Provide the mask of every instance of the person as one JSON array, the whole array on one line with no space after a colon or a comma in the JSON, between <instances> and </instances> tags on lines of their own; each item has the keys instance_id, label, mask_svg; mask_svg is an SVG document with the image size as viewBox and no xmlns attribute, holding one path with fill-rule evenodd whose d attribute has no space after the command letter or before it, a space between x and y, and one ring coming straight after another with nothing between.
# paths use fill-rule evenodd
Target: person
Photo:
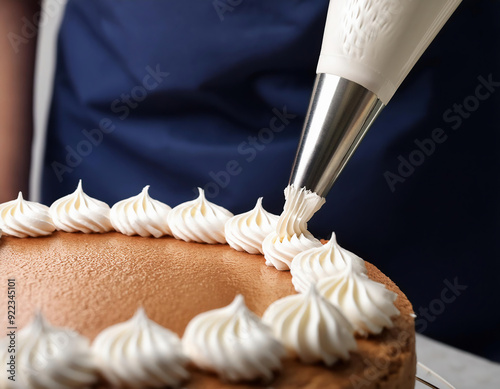
<instances>
[{"instance_id":1,"label":"person","mask_svg":"<svg viewBox=\"0 0 500 389\"><path fill-rule=\"evenodd\" d=\"M13 49L10 38L14 36L22 36L22 18L31 17L39 11L39 5L34 1L22 1L16 2L5 0L0 0L0 7L0 162L0 201L4 202L15 198L19 189L28 194L28 189L30 162L30 155L29 151L31 147L33 123L32 103L33 99L33 80L36 39L27 39L22 50L17 51Z\"/></svg>"},{"instance_id":2,"label":"person","mask_svg":"<svg viewBox=\"0 0 500 389\"><path fill-rule=\"evenodd\" d=\"M138 193L149 183L151 196L173 206L196 197L198 187L204 188L208 199L237 213L251 209L258 197L263 196L265 209L279 213L314 80L328 1L303 2L277 1L156 1L126 2L69 0L59 36L56 73L43 174L43 202L47 204L73 191L81 178L87 193L111 204ZM500 4L487 0L464 1L416 66L360 146L327 198L327 202L310 223L311 232L325 239L335 230L340 244L377 265L397 283L415 305L417 331L500 362L500 312L494 309L498 295L495 288L500 270L497 242L499 213L497 106L500 102L500 58L498 53ZM2 200L12 199L18 190L27 188L27 151L31 135L31 81L34 41L24 44L15 55L3 37L0 60L2 161L0 170ZM21 18L36 11L34 2L3 1L1 31L19 31Z\"/></svg>"}]
</instances>

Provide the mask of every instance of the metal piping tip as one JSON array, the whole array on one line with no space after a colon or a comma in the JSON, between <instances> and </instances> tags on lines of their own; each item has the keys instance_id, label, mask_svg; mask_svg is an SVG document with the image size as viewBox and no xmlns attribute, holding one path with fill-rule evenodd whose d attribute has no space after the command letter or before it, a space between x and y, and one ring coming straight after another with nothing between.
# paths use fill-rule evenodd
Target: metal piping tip
<instances>
[{"instance_id":1,"label":"metal piping tip","mask_svg":"<svg viewBox=\"0 0 500 389\"><path fill-rule=\"evenodd\" d=\"M290 182L298 187L304 187L315 192L325 198L329 191L370 127L385 106L374 93L358 84L338 76L322 73L317 76L292 170Z\"/></svg>"}]
</instances>

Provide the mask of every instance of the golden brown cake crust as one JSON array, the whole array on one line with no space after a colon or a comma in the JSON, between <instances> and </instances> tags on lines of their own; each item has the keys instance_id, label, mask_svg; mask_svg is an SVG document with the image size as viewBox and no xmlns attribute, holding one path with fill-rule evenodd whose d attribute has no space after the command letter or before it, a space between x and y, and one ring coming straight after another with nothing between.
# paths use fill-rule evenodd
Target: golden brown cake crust
<instances>
[{"instance_id":1,"label":"golden brown cake crust","mask_svg":"<svg viewBox=\"0 0 500 389\"><path fill-rule=\"evenodd\" d=\"M92 339L106 327L129 319L139 306L143 306L151 319L181 335L190 319L199 313L229 304L238 292L243 294L248 307L260 316L272 302L282 297L295 293L289 272L281 272L266 266L262 256L238 252L225 245L213 245L188 243L170 238L152 238L130 237L115 233L84 235L58 232L49 237L21 239L6 237L0 238L0 283L7 285L7 278L15 278L17 286L17 324L20 329L30 321L35 310L39 307L53 325L70 327ZM340 363L329 369L321 365L306 366L295 360L285 360L283 370L272 383L251 386L222 384L218 378L192 369L192 378L184 387L193 389L262 387L287 388L413 388L416 367L414 322L412 306L398 287L374 266L367 263L369 277L383 283L398 295L396 305L402 314L394 320L395 326L380 335L358 340L358 348L348 363ZM0 312L7 312L6 299L0 299ZM6 315L0 315L2 328L6 328Z\"/></svg>"}]
</instances>

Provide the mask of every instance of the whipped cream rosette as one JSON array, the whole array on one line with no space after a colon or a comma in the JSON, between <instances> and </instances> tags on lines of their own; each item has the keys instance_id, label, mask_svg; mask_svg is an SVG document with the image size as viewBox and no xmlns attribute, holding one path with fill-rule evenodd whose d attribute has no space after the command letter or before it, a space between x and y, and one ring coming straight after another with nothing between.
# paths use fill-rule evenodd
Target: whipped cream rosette
<instances>
[{"instance_id":1,"label":"whipped cream rosette","mask_svg":"<svg viewBox=\"0 0 500 389\"><path fill-rule=\"evenodd\" d=\"M154 322L147 317L144 311L141 307L130 320L111 326L100 333L92 344L92 349L101 372L108 382L115 387L140 388L146 387L150 388L177 387L190 376L185 367L189 361L182 352L182 347L180 339L176 334Z\"/></svg>"},{"instance_id":2,"label":"whipped cream rosette","mask_svg":"<svg viewBox=\"0 0 500 389\"><path fill-rule=\"evenodd\" d=\"M29 325L24 328L17 334L15 355L16 359L15 381L7 380L7 364L12 354L8 353L9 338L5 338L0 341L0 362L2 366L0 373L0 388L11 389L54 389L89 388L97 382L98 378L95 361L93 360L88 340L74 331L64 328L55 327L49 324L39 312Z\"/></svg>"},{"instance_id":3,"label":"whipped cream rosette","mask_svg":"<svg viewBox=\"0 0 500 389\"><path fill-rule=\"evenodd\" d=\"M208 201L205 197L203 189L199 188L199 196L197 199L180 204L172 209L169 213L167 220L174 237L189 242L193 242L214 244L219 243L226 243L224 228L225 223L234 215L224 208Z\"/></svg>"},{"instance_id":4,"label":"whipped cream rosette","mask_svg":"<svg viewBox=\"0 0 500 389\"><path fill-rule=\"evenodd\" d=\"M228 220L225 225L225 234L227 242L231 247L238 251L244 251L253 254L262 254L262 243L267 236L276 229L277 223L279 216L270 213L265 210L262 205L262 197L260 197L255 206L251 211L237 215Z\"/></svg>"},{"instance_id":5,"label":"whipped cream rosette","mask_svg":"<svg viewBox=\"0 0 500 389\"><path fill-rule=\"evenodd\" d=\"M311 283L316 285L319 280L326 277L338 274L343 271L346 267L352 264L353 270L362 273L367 272L364 260L355 254L341 247L337 242L335 233L332 233L330 240L324 245L320 247L310 249L300 253L293 258L290 268L292 276L292 282L298 292L306 292L309 288Z\"/></svg>"},{"instance_id":6,"label":"whipped cream rosette","mask_svg":"<svg viewBox=\"0 0 500 389\"><path fill-rule=\"evenodd\" d=\"M138 235L145 237L153 236L157 238L166 235L171 235L171 231L168 225L167 216L171 209L169 206L157 200L151 198L148 192L150 187L148 184L139 195L121 201L117 203L111 208L110 219L112 225L116 231L129 236Z\"/></svg>"},{"instance_id":7,"label":"whipped cream rosette","mask_svg":"<svg viewBox=\"0 0 500 389\"><path fill-rule=\"evenodd\" d=\"M113 230L110 220L110 207L105 203L96 199L92 198L84 193L82 186L82 181L80 180L76 190L71 194L63 197L52 204L50 208L50 215L57 229L65 232L102 233Z\"/></svg>"},{"instance_id":8,"label":"whipped cream rosette","mask_svg":"<svg viewBox=\"0 0 500 389\"><path fill-rule=\"evenodd\" d=\"M281 358L285 356L286 352L284 348L273 336L270 328L263 324L260 319L246 307L243 296L238 295L231 304L223 308L217 309L202 313L191 320L186 329L183 338L183 346L186 353L194 364L202 369L215 372L223 379L231 382L242 381L250 381L258 379L272 380L274 371L281 369Z\"/></svg>"},{"instance_id":9,"label":"whipped cream rosette","mask_svg":"<svg viewBox=\"0 0 500 389\"><path fill-rule=\"evenodd\" d=\"M400 314L399 310L395 307L394 302L397 298L397 294L389 290L382 284L372 280L365 274L355 271L350 263L342 272L336 275L324 278L319 281L317 285L318 290L329 302L338 307L351 323L359 335L377 334L381 333L384 327L388 328L392 328L393 324L391 317L396 316Z\"/></svg>"},{"instance_id":10,"label":"whipped cream rosette","mask_svg":"<svg viewBox=\"0 0 500 389\"><path fill-rule=\"evenodd\" d=\"M316 247L321 247L321 242L312 235L307 229L307 223L310 219L321 207L326 200L313 192L304 188L297 188L293 185L289 185L285 190L285 202L284 209L278 220L276 230L267 236L263 243L263 251L267 266L273 266L279 270L289 270L292 261L295 256L303 251Z\"/></svg>"},{"instance_id":11,"label":"whipped cream rosette","mask_svg":"<svg viewBox=\"0 0 500 389\"><path fill-rule=\"evenodd\" d=\"M272 328L275 335L284 345L304 363L324 362L329 367L340 359L347 360L351 357L349 352L355 350L357 346L354 336L354 329L350 323L338 309L320 296L312 284L308 291L304 294L291 295L276 301L269 306L265 312L262 320Z\"/></svg>"},{"instance_id":12,"label":"whipped cream rosette","mask_svg":"<svg viewBox=\"0 0 500 389\"><path fill-rule=\"evenodd\" d=\"M18 199L4 203L0 205L0 228L4 234L20 238L44 236L49 235L56 229L49 214L49 207L35 202L24 200L21 192L19 192Z\"/></svg>"}]
</instances>

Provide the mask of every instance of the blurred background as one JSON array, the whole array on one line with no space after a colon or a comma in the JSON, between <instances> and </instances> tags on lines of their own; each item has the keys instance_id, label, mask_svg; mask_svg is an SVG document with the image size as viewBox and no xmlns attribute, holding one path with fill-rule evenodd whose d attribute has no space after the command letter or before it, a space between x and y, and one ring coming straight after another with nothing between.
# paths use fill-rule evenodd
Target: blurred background
<instances>
[{"instance_id":1,"label":"blurred background","mask_svg":"<svg viewBox=\"0 0 500 389\"><path fill-rule=\"evenodd\" d=\"M500 268L498 240L500 214L498 205L500 196L498 114L500 91L493 91L490 98L463 115L456 131L449 128L458 123L456 105L463 105L474 93L483 80L500 80L500 27L497 21L500 14L500 2L490 0L465 1L422 58L370 132L328 197L328 204L310 223L312 232L328 238L322 226L327 225L336 231L340 244L377 265L396 282L412 301L417 315L417 331L452 345L500 362L500 312L497 308L500 295L496 287L500 278ZM46 22L42 23L36 71L35 108L35 139L31 181L31 199L39 200L44 141L52 90L56 36L64 9L65 0L47 0ZM433 129L445 127L449 138L420 166L404 177L398 169L418 147L416 142L432 137ZM224 205L224 198L231 198L231 186L213 201ZM269 210L279 214L281 204L273 203ZM399 176L400 181L388 181L389 173ZM350 217L354 209L360 217ZM283 187L289 177L283 174Z\"/></svg>"}]
</instances>

